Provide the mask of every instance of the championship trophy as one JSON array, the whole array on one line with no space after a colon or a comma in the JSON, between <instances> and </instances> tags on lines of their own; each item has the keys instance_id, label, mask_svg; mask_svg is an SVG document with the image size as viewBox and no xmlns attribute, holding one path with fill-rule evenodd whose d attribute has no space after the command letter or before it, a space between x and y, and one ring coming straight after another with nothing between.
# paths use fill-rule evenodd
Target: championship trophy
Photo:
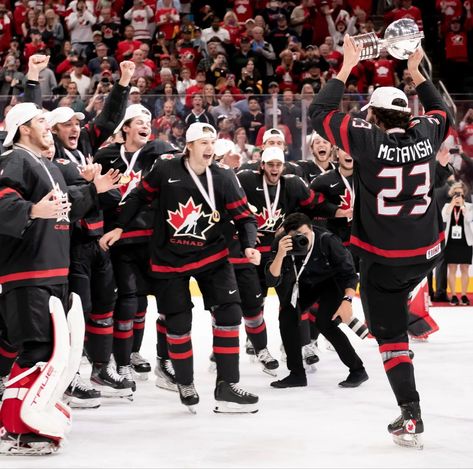
<instances>
[{"instance_id":1,"label":"championship trophy","mask_svg":"<svg viewBox=\"0 0 473 469\"><path fill-rule=\"evenodd\" d=\"M361 53L360 60L364 60L378 58L382 49L385 49L394 57L401 60L406 60L421 44L421 40L425 36L419 29L415 21L411 19L404 18L393 22L387 28L384 35L384 39L381 39L373 32L352 36L352 38L356 45L363 45Z\"/></svg>"}]
</instances>

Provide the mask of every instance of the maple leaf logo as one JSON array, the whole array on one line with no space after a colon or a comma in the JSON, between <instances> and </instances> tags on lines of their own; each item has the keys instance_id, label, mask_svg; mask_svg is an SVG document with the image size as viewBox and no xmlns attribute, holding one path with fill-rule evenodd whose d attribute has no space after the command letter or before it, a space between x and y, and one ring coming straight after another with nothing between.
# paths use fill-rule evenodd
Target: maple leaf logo
<instances>
[{"instance_id":1,"label":"maple leaf logo","mask_svg":"<svg viewBox=\"0 0 473 469\"><path fill-rule=\"evenodd\" d=\"M141 179L141 174L142 174L141 170L136 173L132 170L129 175L130 179L129 181L125 183L120 185L119 189L121 194L121 199L120 203L121 205L124 201L124 200L134 188L136 188Z\"/></svg>"},{"instance_id":2,"label":"maple leaf logo","mask_svg":"<svg viewBox=\"0 0 473 469\"><path fill-rule=\"evenodd\" d=\"M211 219L212 213L207 214L202 211L202 204L195 205L192 197L191 196L185 205L179 202L179 208L175 211L168 211L168 217L167 221L174 230L174 236L188 237L192 237L206 241L205 232L215 224ZM203 224L205 228L201 228Z\"/></svg>"},{"instance_id":3,"label":"maple leaf logo","mask_svg":"<svg viewBox=\"0 0 473 469\"><path fill-rule=\"evenodd\" d=\"M261 213L255 213L255 217L258 225L258 230L275 231L278 224L279 218L281 222L283 217L281 213L281 209L277 209L272 220L270 215L266 207L264 207Z\"/></svg>"},{"instance_id":4,"label":"maple leaf logo","mask_svg":"<svg viewBox=\"0 0 473 469\"><path fill-rule=\"evenodd\" d=\"M351 194L349 190L345 188L345 191L343 195L340 195L341 202L340 202L339 206L342 210L346 210L351 208L352 206L352 199Z\"/></svg>"}]
</instances>

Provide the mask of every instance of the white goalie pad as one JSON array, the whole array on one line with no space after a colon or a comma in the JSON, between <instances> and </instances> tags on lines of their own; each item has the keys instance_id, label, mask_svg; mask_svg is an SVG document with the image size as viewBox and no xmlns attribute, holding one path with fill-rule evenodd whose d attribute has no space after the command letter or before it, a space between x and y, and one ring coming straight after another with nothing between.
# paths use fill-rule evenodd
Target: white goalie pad
<instances>
[{"instance_id":1,"label":"white goalie pad","mask_svg":"<svg viewBox=\"0 0 473 469\"><path fill-rule=\"evenodd\" d=\"M72 379L79 366L81 357L85 330L84 321L80 299L77 295L72 295L72 306L69 312L67 320L61 301L56 297L51 297L49 302L54 334L54 346L52 355L49 361L43 366L40 374L24 397L20 413L21 420L38 434L59 439L63 439L71 424L71 413L69 407L61 401L62 395Z\"/></svg>"}]
</instances>

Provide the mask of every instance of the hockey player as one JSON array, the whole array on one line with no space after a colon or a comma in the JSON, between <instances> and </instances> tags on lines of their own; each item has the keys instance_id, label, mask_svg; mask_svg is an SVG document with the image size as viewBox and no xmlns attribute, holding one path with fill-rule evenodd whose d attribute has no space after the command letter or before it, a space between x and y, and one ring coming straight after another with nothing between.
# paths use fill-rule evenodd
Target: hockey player
<instances>
[{"instance_id":1,"label":"hockey player","mask_svg":"<svg viewBox=\"0 0 473 469\"><path fill-rule=\"evenodd\" d=\"M387 427L396 444L422 447L421 434L424 430L408 340L408 297L410 292L435 266L443 249L444 241L443 223L436 203L432 199L434 182L436 178L436 155L449 127L446 105L432 83L424 78L418 68L424 54L420 48L408 57L408 69L416 86L417 93L426 112L425 116L412 118L406 95L397 88L382 87L375 90L367 104L368 114L366 120L338 112L346 81L352 69L359 62L361 49L346 35L344 42L344 59L342 67L335 79L330 80L313 101L310 110L313 127L323 136L352 156L355 162L355 200L351 242L352 248L360 257L361 297L370 332L378 342L386 373L402 414Z\"/></svg>"},{"instance_id":2,"label":"hockey player","mask_svg":"<svg viewBox=\"0 0 473 469\"><path fill-rule=\"evenodd\" d=\"M4 145L13 148L0 156L0 240L2 247L0 254L0 312L5 329L7 342L20 351L5 388L0 415L2 426L0 452L7 454L47 454L58 448L70 423L70 410L59 400L78 367L84 334L71 329L71 341L76 344L79 338L78 353L70 354L69 335L62 310L69 310L67 283L69 267L70 221L80 218L97 203L97 194L112 189L116 181L116 174L96 175L92 184L68 188L58 168L40 154L49 150L51 139L48 120L42 109L32 103L23 103L12 107L5 120L7 134Z\"/></svg>"},{"instance_id":3,"label":"hockey player","mask_svg":"<svg viewBox=\"0 0 473 469\"><path fill-rule=\"evenodd\" d=\"M259 171L240 171L237 175L246 194L250 205L255 214L258 225L258 249L262 255L262 262L257 269L263 295L266 297L268 288L266 284L265 271L265 266L269 259L271 251L271 247L275 233L284 220L285 216L297 210L302 210L311 214L315 213L314 208L319 199L300 177L292 174L283 175L284 165L285 160L283 150L278 146L270 146L263 151ZM302 341L307 364L311 365L317 361L315 350L310 343L309 325L307 321L301 329L305 337ZM247 353L252 350L247 347Z\"/></svg>"},{"instance_id":4,"label":"hockey player","mask_svg":"<svg viewBox=\"0 0 473 469\"><path fill-rule=\"evenodd\" d=\"M242 247L247 258L257 264L261 258L254 246L256 241L256 223L233 171L219 167L213 161L216 132L212 126L202 123L193 123L186 132L186 149L183 157L165 160L158 160L151 171L128 197L124 204L115 229L104 235L101 241L102 248L107 249L119 240L127 226L142 206L155 202L154 230L151 245L150 273L153 278L153 286L159 313L165 314L169 352L175 371L181 402L190 408L200 401L194 385L191 334L192 306L189 284L190 276L196 279L203 294L205 307L211 311L214 319L213 336L213 347L217 368L217 380L215 390L216 412L256 412L258 397L245 391L238 386L239 376L239 327L242 315L238 290L234 272L228 261L228 250L222 231L222 220L229 214L236 225Z\"/></svg>"},{"instance_id":5,"label":"hockey player","mask_svg":"<svg viewBox=\"0 0 473 469\"><path fill-rule=\"evenodd\" d=\"M151 293L148 277L149 253L148 245L153 231L153 208L145 204L127 227L120 240L111 250L111 254L118 290L118 297L115 310L114 337L113 351L119 373L130 377L130 364L136 376L146 379L151 369L150 365L139 353L143 337L147 304L147 295ZM105 230L113 229L122 207L123 201L138 184L150 171L156 159L162 156L176 153L177 149L165 142L158 140L148 141L151 134L151 112L140 104L134 104L127 107L124 117L115 129L115 134L122 133L124 140L124 144L114 143L98 151L95 156L95 161L101 164L104 170L117 169L123 173L122 184L120 191L105 212ZM157 343L158 355L155 371L158 386L175 388L173 375L164 341L159 339L160 334L164 334L165 324L158 318L157 329L158 339Z\"/></svg>"},{"instance_id":6,"label":"hockey player","mask_svg":"<svg viewBox=\"0 0 473 469\"><path fill-rule=\"evenodd\" d=\"M301 160L296 161L297 165L301 167L303 171L303 177L309 184L318 176L336 168L336 163L332 161L333 149L331 143L323 138L315 131L310 135L309 142L309 147L312 153L313 159Z\"/></svg>"},{"instance_id":7,"label":"hockey player","mask_svg":"<svg viewBox=\"0 0 473 469\"><path fill-rule=\"evenodd\" d=\"M118 374L110 360L111 356L113 336L113 314L115 303L115 285L112 265L108 254L99 249L98 240L103 233L103 213L97 206L83 219L73 225L71 244L71 265L69 275L70 290L80 295L86 319L86 339L85 346L87 354L92 363L91 381L102 393L104 397L131 397L134 384ZM80 126L85 114L75 112L70 107L60 107L53 110L49 117L55 145L54 161L61 171L68 186L86 184L83 171L91 157L111 134L123 115L127 101L130 81L135 69L134 62L124 61L120 63L121 77L118 83L114 85L104 105L102 112L92 121L84 126ZM66 400L73 407L97 407L100 403L100 394L82 381L78 375L66 393ZM37 82L38 95L35 99L41 103L41 97L38 79L39 71L47 66L50 57L37 55L30 60L28 76L31 83ZM99 201L102 206L108 200L108 195Z\"/></svg>"},{"instance_id":8,"label":"hockey player","mask_svg":"<svg viewBox=\"0 0 473 469\"><path fill-rule=\"evenodd\" d=\"M255 265L250 260L244 256L234 224L230 218L224 223L224 232L230 252L229 259L234 268L241 299L241 303L246 333L255 357L263 367L263 371L272 376L276 375L274 370L279 367L279 363L270 353L267 347L267 331L263 315L264 305L264 298ZM217 140L215 147L215 159L220 165L232 164L236 158L235 145L230 140Z\"/></svg>"}]
</instances>

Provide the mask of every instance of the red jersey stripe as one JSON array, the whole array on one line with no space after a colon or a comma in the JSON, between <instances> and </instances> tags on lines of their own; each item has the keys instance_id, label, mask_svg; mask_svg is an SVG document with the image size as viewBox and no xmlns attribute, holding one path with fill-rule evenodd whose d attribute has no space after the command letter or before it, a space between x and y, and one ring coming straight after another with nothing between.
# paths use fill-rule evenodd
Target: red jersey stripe
<instances>
[{"instance_id":1,"label":"red jersey stripe","mask_svg":"<svg viewBox=\"0 0 473 469\"><path fill-rule=\"evenodd\" d=\"M332 144L332 145L336 145L335 139L332 131L330 127L330 122L333 116L335 115L336 111L331 111L324 119L323 124L324 130L326 134L328 139Z\"/></svg>"},{"instance_id":2,"label":"red jersey stripe","mask_svg":"<svg viewBox=\"0 0 473 469\"><path fill-rule=\"evenodd\" d=\"M229 210L236 208L247 203L247 198L245 197L235 202L234 202L226 204L226 208Z\"/></svg>"},{"instance_id":3,"label":"red jersey stripe","mask_svg":"<svg viewBox=\"0 0 473 469\"><path fill-rule=\"evenodd\" d=\"M135 230L137 231L133 231L125 232L123 233L120 239L124 239L140 237L148 237L152 235L153 234L153 230Z\"/></svg>"},{"instance_id":4,"label":"red jersey stripe","mask_svg":"<svg viewBox=\"0 0 473 469\"><path fill-rule=\"evenodd\" d=\"M6 283L14 281L19 281L29 279L49 278L56 277L67 277L69 272L69 268L62 268L58 269L55 269L36 271L21 272L5 275L0 277L0 283Z\"/></svg>"},{"instance_id":5,"label":"red jersey stripe","mask_svg":"<svg viewBox=\"0 0 473 469\"><path fill-rule=\"evenodd\" d=\"M173 272L177 273L186 272L191 270L198 269L212 263L227 257L229 253L228 249L225 249L217 253L195 262L189 263L179 267L166 266L158 265L151 263L151 270L154 272Z\"/></svg>"}]
</instances>

